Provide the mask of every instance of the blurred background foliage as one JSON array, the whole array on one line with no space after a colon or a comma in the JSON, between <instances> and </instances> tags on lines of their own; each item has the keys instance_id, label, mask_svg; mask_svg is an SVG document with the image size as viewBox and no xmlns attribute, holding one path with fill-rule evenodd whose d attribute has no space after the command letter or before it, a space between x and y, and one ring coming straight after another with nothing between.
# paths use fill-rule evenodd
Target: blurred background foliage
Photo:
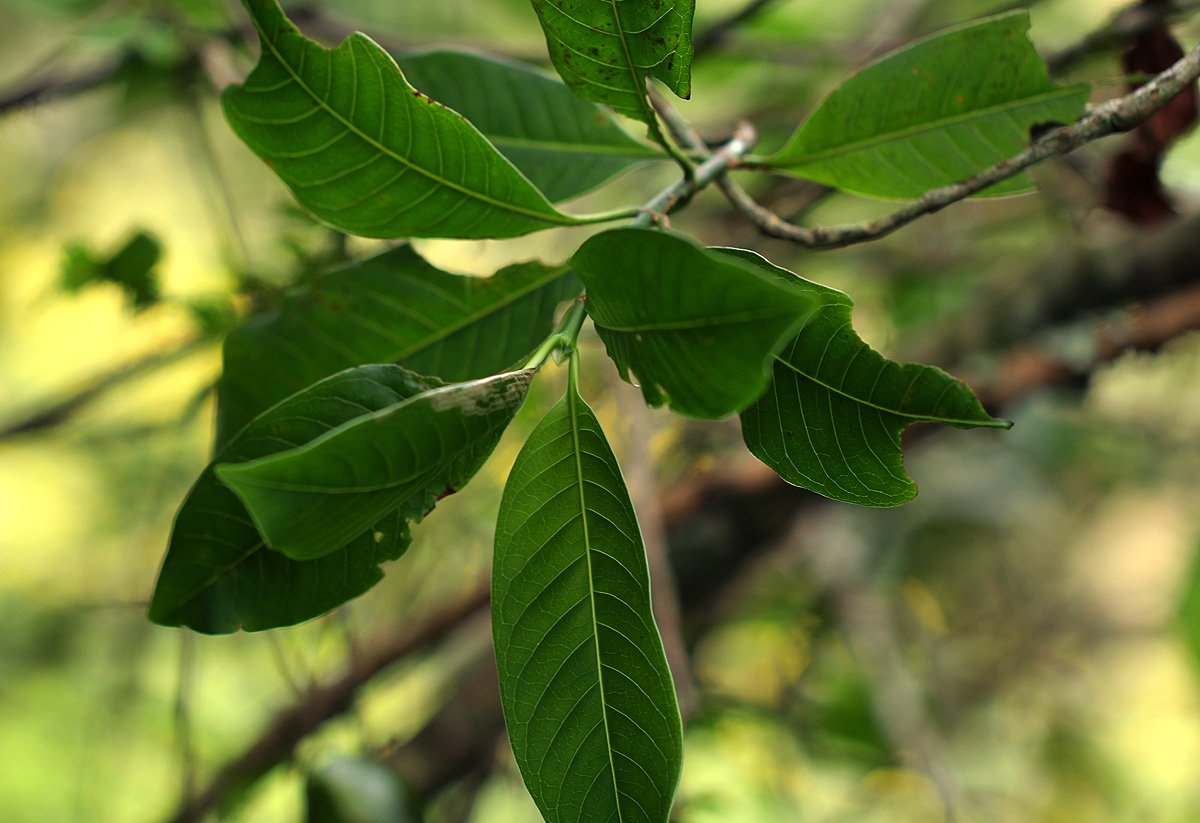
<instances>
[{"instance_id":1,"label":"blurred background foliage","mask_svg":"<svg viewBox=\"0 0 1200 823\"><path fill-rule=\"evenodd\" d=\"M877 243L817 254L762 238L708 191L673 223L712 244L744 246L854 297L859 332L891 357L934 354L1017 424L1011 432L910 430L907 465L922 493L902 509L874 511L824 503L777 482L742 449L736 421L706 425L646 411L588 337L585 387L626 466L652 550L668 554L679 589L679 638L691 663L686 757L676 817L687 823L930 821L1192 821L1200 819L1200 590L1194 557L1200 536L1200 338L1181 320L1145 345L1106 345L1200 281L1200 231L1200 137L1177 144L1160 171L1179 215L1156 227L1132 225L1098 207L1104 164L1122 137L1036 170L1041 195L959 204ZM227 0L0 0L0 571L0 814L6 822L170 820L181 801L255 740L275 710L304 700L382 637L418 623L486 580L499 490L523 437L561 390L562 374L551 368L480 477L422 523L412 550L369 595L322 620L274 633L209 638L150 626L144 613L177 505L208 458L221 334L294 284L382 244L338 236L299 213L280 184L224 127L215 91L249 66L244 17ZM381 797L390 819L516 823L537 820L498 727L488 624L476 616L370 679L351 708L306 738L280 767L246 777L221 798L220 820L279 822L309 820L374 819L336 811L338 797ZM836 80L877 53L925 33L1018 5L991 0L776 0L711 44L696 62L693 99L679 106L705 137L720 141L738 117L751 116L773 150ZM358 27L395 49L461 44L546 64L540 30L526 0L326 0L292 6L305 31L331 43ZM486 274L515 259L563 260L585 234L581 229L497 242L421 241L420 251L450 270ZM1126 0L1031 0L1036 46L1052 56L1110 22ZM777 210L820 224L877 216L890 204L813 193L801 183L744 177ZM580 210L640 202L674 179L670 167L649 165L577 205ZM1060 76L1095 83L1094 101L1121 92L1120 45L1069 62ZM1184 273L1168 285L1138 281L1137 257L1183 242ZM697 11L697 33L743 7L743 0L704 0ZM1188 45L1200 31L1186 13L1173 30ZM402 778L402 791L360 762L364 756ZM1101 298L1089 273L1108 271Z\"/></svg>"}]
</instances>

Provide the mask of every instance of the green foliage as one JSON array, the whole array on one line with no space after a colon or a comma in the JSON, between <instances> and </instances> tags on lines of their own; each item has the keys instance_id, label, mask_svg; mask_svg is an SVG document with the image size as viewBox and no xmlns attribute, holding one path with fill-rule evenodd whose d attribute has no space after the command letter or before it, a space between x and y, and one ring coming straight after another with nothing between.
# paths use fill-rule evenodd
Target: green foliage
<instances>
[{"instance_id":1,"label":"green foliage","mask_svg":"<svg viewBox=\"0 0 1200 823\"><path fill-rule=\"evenodd\" d=\"M213 633L274 628L315 617L368 590L410 543L409 527L477 473L522 402L536 372L552 354L570 356L569 388L526 441L509 476L498 516L493 583L494 638L503 706L517 763L537 805L550 823L609 820L667 823L682 762L681 716L651 606L648 566L633 506L598 420L579 394L578 336L588 315L623 378L640 383L646 402L695 418L741 416L748 448L786 480L838 500L873 506L896 506L916 494L904 472L899 433L913 421L999 428L966 386L933 367L887 361L854 333L848 296L801 278L746 250L709 248L670 230L634 226L607 230L584 241L567 264L518 263L484 279L452 275L429 264L407 245L319 276L227 336L219 393L217 455L183 502L151 606L151 620ZM644 85L652 76L683 97L690 93L691 0L534 0L562 84L531 69L479 56L443 51L393 58L362 34L329 51L296 31L274 0L244 0L263 45L259 62L245 83L225 91L229 123L319 220L366 237L512 237L547 228L630 218L643 209L572 218L550 204L589 191L635 163L676 152L663 137ZM967 177L1022 149L1035 122L1075 118L1086 92L1053 85L1025 36L1029 16L1015 13L947 32L885 58L839 86L770 163L841 188L878 196L907 197ZM345 811L365 773L358 766L316 774L309 784L311 820L367 820ZM600 103L647 125L659 148L632 139ZM648 207L685 203L704 180L689 167L687 179ZM993 190L1009 194L1028 185L1016 179ZM555 328L555 311L575 299Z\"/></svg>"},{"instance_id":2,"label":"green foliage","mask_svg":"<svg viewBox=\"0 0 1200 823\"><path fill-rule=\"evenodd\" d=\"M708 251L685 236L648 229L628 228L606 231L587 240L571 259L587 287L589 312L612 357L626 381L632 370L648 403L657 407L666 402L678 414L702 418L722 418L738 412L760 395L768 384L771 358L815 304L805 293L787 288L736 258Z\"/></svg>"},{"instance_id":3,"label":"green foliage","mask_svg":"<svg viewBox=\"0 0 1200 823\"><path fill-rule=\"evenodd\" d=\"M438 51L424 54L396 56L398 64L410 84L466 118L543 193L553 202L568 200L601 185L619 173L645 160L664 157L662 151L634 139L618 126L609 111L579 98L558 80L521 65L462 52Z\"/></svg>"},{"instance_id":4,"label":"green foliage","mask_svg":"<svg viewBox=\"0 0 1200 823\"><path fill-rule=\"evenodd\" d=\"M552 62L570 89L583 98L607 105L622 114L654 126L656 118L647 98L645 83L647 75L659 79L680 97L689 98L692 49L691 32L695 6L694 0L606 0L600 3L582 0L533 0L533 6L543 27Z\"/></svg>"},{"instance_id":5,"label":"green foliage","mask_svg":"<svg viewBox=\"0 0 1200 823\"><path fill-rule=\"evenodd\" d=\"M564 266L548 267L536 262L513 265L485 279L447 273L432 266L406 245L353 265L330 272L285 299L277 309L229 334L223 350L224 367L218 386L217 444L223 445L257 414L284 398L337 371L371 363L396 363L421 374L436 375L446 382L461 382L485 377L509 369L529 354L552 330L554 309L564 300L576 297L583 288Z\"/></svg>"},{"instance_id":6,"label":"green foliage","mask_svg":"<svg viewBox=\"0 0 1200 823\"><path fill-rule=\"evenodd\" d=\"M900 436L905 427L920 420L967 428L980 426L1007 428L1012 424L989 417L968 387L935 367L889 361L872 349L854 332L851 320L852 300L841 292L806 281L746 250L728 249L726 253L749 262L820 304L775 359L770 388L741 415L745 443L752 453L789 482L837 500L880 508L902 504L916 496L916 486L904 472Z\"/></svg>"},{"instance_id":7,"label":"green foliage","mask_svg":"<svg viewBox=\"0 0 1200 823\"><path fill-rule=\"evenodd\" d=\"M409 86L391 57L365 35L354 34L333 51L301 35L281 11L276 0L246 0L263 47L259 63L243 85L229 87L222 98L228 120L239 136L288 184L297 200L322 220L344 231L368 237L512 237L555 226L582 222L559 212L466 119Z\"/></svg>"},{"instance_id":8,"label":"green foliage","mask_svg":"<svg viewBox=\"0 0 1200 823\"><path fill-rule=\"evenodd\" d=\"M525 782L548 823L587 820L631 820L666 823L682 765L682 729L669 669L651 609L649 571L636 517L615 458L593 413L577 392L577 359L572 358L572 379L566 393L531 434L509 475L497 523L493 580L493 626L502 701L513 750Z\"/></svg>"},{"instance_id":9,"label":"green foliage","mask_svg":"<svg viewBox=\"0 0 1200 823\"><path fill-rule=\"evenodd\" d=\"M1018 153L1030 140L1030 127L1046 122L1072 123L1081 113L1089 92L1086 86L1059 87L1049 79L1045 65L1025 35L1030 25L1028 11L1007 14L940 33L882 58L840 84L811 114L783 148L768 160L772 166L837 188L876 197L912 199L930 189L957 182ZM988 188L988 195L1012 194L1032 188L1022 174Z\"/></svg>"},{"instance_id":10,"label":"green foliage","mask_svg":"<svg viewBox=\"0 0 1200 823\"><path fill-rule=\"evenodd\" d=\"M113 254L99 259L84 246L76 244L67 247L61 279L63 289L69 293L76 293L85 288L100 283L110 283L119 286L124 291L131 306L140 311L159 301L160 289L156 270L162 254L161 244L150 232L141 231L136 233Z\"/></svg>"},{"instance_id":11,"label":"green foliage","mask_svg":"<svg viewBox=\"0 0 1200 823\"><path fill-rule=\"evenodd\" d=\"M268 547L297 560L312 560L330 553L396 508L417 520L442 496L458 491L474 475L525 398L533 371L522 370L464 383L454 384L398 398L393 404L370 409L350 392L340 397L344 403L355 404L367 412L300 446L243 462L218 461L214 473L241 498Z\"/></svg>"}]
</instances>

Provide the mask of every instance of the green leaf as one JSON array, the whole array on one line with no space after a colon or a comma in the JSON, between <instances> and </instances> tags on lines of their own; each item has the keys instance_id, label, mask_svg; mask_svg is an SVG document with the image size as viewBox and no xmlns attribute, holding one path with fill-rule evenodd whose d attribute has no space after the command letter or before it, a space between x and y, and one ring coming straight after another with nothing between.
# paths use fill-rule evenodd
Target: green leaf
<instances>
[{"instance_id":1,"label":"green leaf","mask_svg":"<svg viewBox=\"0 0 1200 823\"><path fill-rule=\"evenodd\" d=\"M928 190L965 179L1022 151L1029 143L1031 125L1050 122L1071 123L1080 115L1089 95L1087 86L1060 87L1050 80L1045 65L1026 36L1030 23L1028 11L1017 11L939 33L882 58L843 82L817 107L780 152L767 160L770 165L834 187L874 197L914 199ZM1023 174L987 188L986 195L1012 194L1033 188Z\"/></svg>"},{"instance_id":2,"label":"green leaf","mask_svg":"<svg viewBox=\"0 0 1200 823\"><path fill-rule=\"evenodd\" d=\"M239 137L277 173L302 205L333 227L366 237L512 237L547 228L588 222L562 214L465 119L409 86L390 56L365 35L355 33L332 51L305 37L286 19L276 0L243 0L263 43L259 63L244 83L227 88L222 98L227 118Z\"/></svg>"},{"instance_id":3,"label":"green leaf","mask_svg":"<svg viewBox=\"0 0 1200 823\"><path fill-rule=\"evenodd\" d=\"M433 389L357 417L299 447L244 462L218 462L214 472L242 500L269 547L297 560L309 560L321 557L353 537L394 509L427 511L435 499L460 489L484 462L525 397L534 370L523 370Z\"/></svg>"},{"instance_id":4,"label":"green leaf","mask_svg":"<svg viewBox=\"0 0 1200 823\"><path fill-rule=\"evenodd\" d=\"M542 25L553 64L570 89L583 98L608 105L620 113L649 124L654 122L655 115L647 99L645 77L649 75L659 79L681 98L689 98L692 51L691 32L696 0L533 0L533 6Z\"/></svg>"},{"instance_id":5,"label":"green leaf","mask_svg":"<svg viewBox=\"0 0 1200 823\"><path fill-rule=\"evenodd\" d=\"M666 401L677 414L701 418L722 418L741 411L764 391L769 381L771 356L783 346L816 303L811 297L763 275L755 265L706 249L682 234L642 228L621 228L597 234L584 243L571 260L586 285L588 312L625 380L633 372L649 405L660 406Z\"/></svg>"},{"instance_id":6,"label":"green leaf","mask_svg":"<svg viewBox=\"0 0 1200 823\"><path fill-rule=\"evenodd\" d=\"M194 484L177 514L169 545L149 609L150 620L163 625L186 626L208 634L229 633L241 628L254 631L291 625L316 617L363 593L383 577L379 564L400 557L410 544L407 520L420 520L425 500L413 510L392 513L318 560L301 563L268 549L239 499L217 480L211 464ZM367 366L337 374L286 400L258 417L222 451L216 460L230 462L251 460L305 444L366 412L385 409L439 385L396 366Z\"/></svg>"},{"instance_id":7,"label":"green leaf","mask_svg":"<svg viewBox=\"0 0 1200 823\"><path fill-rule=\"evenodd\" d=\"M410 807L409 791L397 773L385 764L364 758L341 757L326 764L308 777L305 788L306 810L305 823L407 823L413 819Z\"/></svg>"},{"instance_id":8,"label":"green leaf","mask_svg":"<svg viewBox=\"0 0 1200 823\"><path fill-rule=\"evenodd\" d=\"M576 298L583 287L565 266L551 268L535 262L515 264L486 279L452 274L431 266L407 245L324 276L284 300L277 310L248 323L228 336L224 345L224 369L218 385L217 442L220 447L263 409L337 371L370 363L397 363L421 374L435 375L447 382L461 382L499 373L521 361L552 331L554 310L561 301Z\"/></svg>"},{"instance_id":9,"label":"green leaf","mask_svg":"<svg viewBox=\"0 0 1200 823\"><path fill-rule=\"evenodd\" d=\"M614 456L595 417L571 383L566 394L535 429L516 460L504 492L497 525L493 579L493 627L502 702L513 751L527 787L548 823L615 821L666 822L682 764L682 725L662 643L652 616L648 567L636 517Z\"/></svg>"},{"instance_id":10,"label":"green leaf","mask_svg":"<svg viewBox=\"0 0 1200 823\"><path fill-rule=\"evenodd\" d=\"M731 249L725 253L756 265L798 293L808 294L821 302L792 340L775 358L771 387L741 415L744 439L749 450L788 482L836 500L878 507L898 506L916 496L916 486L904 472L900 433L909 425L918 421L937 422L961 428L985 427L1010 428L1011 422L990 418L967 386L936 367L892 362L870 348L853 330L851 318L852 301L845 294L800 278L747 250Z\"/></svg>"},{"instance_id":11,"label":"green leaf","mask_svg":"<svg viewBox=\"0 0 1200 823\"><path fill-rule=\"evenodd\" d=\"M607 111L574 95L561 81L519 64L456 51L438 51L395 57L409 83L465 117L551 200L556 202L576 197L602 184L639 162L664 157L661 150L629 137Z\"/></svg>"}]
</instances>

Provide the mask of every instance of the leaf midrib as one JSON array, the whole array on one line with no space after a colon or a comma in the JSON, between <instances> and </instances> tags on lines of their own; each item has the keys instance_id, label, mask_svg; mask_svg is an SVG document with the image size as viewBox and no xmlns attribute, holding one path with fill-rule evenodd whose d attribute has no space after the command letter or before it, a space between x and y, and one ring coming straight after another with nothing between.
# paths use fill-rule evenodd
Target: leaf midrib
<instances>
[{"instance_id":1,"label":"leaf midrib","mask_svg":"<svg viewBox=\"0 0 1200 823\"><path fill-rule=\"evenodd\" d=\"M351 132L383 154L435 182L469 197L499 209L505 210L547 223L563 225L576 225L579 221L557 211L546 201L550 209L549 213L536 211L494 199L437 175L389 149L361 130L335 110L309 87L290 63L283 58L275 43L266 33L257 14L252 13L251 18L263 44L307 95ZM277 36L288 34L299 37L307 42L311 42L296 30L289 31L282 27ZM351 38L361 38L375 45L367 36L355 33ZM329 49L314 43L318 47L330 54Z\"/></svg>"},{"instance_id":2,"label":"leaf midrib","mask_svg":"<svg viewBox=\"0 0 1200 823\"><path fill-rule=\"evenodd\" d=\"M844 390L836 388L803 371L779 355L774 355L776 360L799 375L827 390L850 400L881 412L916 421L936 422L951 425L963 425L975 427L1008 428L1010 424L1006 421L988 418L984 421L922 415L891 409L853 395Z\"/></svg>"},{"instance_id":3,"label":"leaf midrib","mask_svg":"<svg viewBox=\"0 0 1200 823\"><path fill-rule=\"evenodd\" d=\"M501 301L490 305L486 310L482 310L441 329L435 334L422 338L422 342L411 345L406 349L390 357L390 361L398 363L413 356L434 345L442 342L476 322L511 306L519 300L565 276L570 272L570 266L562 266L546 276L507 296Z\"/></svg>"},{"instance_id":4,"label":"leaf midrib","mask_svg":"<svg viewBox=\"0 0 1200 823\"><path fill-rule=\"evenodd\" d=\"M930 131L1034 105L1080 93L1085 87L1077 85L1053 90L1036 96L1021 98L1017 101L986 107L893 131L889 131L874 137L849 143L842 143L834 147L791 157L781 152L774 161L784 167L807 165L865 150L890 142L903 140ZM807 127L807 122L800 131Z\"/></svg>"},{"instance_id":5,"label":"leaf midrib","mask_svg":"<svg viewBox=\"0 0 1200 823\"><path fill-rule=\"evenodd\" d=\"M582 400L573 384L567 389L568 410L570 419L577 487L579 492L580 514L588 573L589 599L596 656L597 674L609 766L614 790L614 798L618 821L625 820L621 810L620 795L616 773L604 685L603 666L600 654L599 625L596 609L596 590L594 580L592 553L588 523L579 429L578 405Z\"/></svg>"}]
</instances>

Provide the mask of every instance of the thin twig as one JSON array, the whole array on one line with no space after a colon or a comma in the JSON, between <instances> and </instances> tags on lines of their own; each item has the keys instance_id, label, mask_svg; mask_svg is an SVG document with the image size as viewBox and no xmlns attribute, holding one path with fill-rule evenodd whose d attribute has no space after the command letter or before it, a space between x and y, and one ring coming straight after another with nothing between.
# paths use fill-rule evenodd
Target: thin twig
<instances>
[{"instance_id":1,"label":"thin twig","mask_svg":"<svg viewBox=\"0 0 1200 823\"><path fill-rule=\"evenodd\" d=\"M921 217L931 214L1011 177L1046 159L1068 153L1099 138L1133 130L1200 77L1200 48L1199 44L1176 64L1136 91L1091 108L1077 123L1050 131L1017 155L999 163L966 180L928 191L915 202L882 218L855 224L807 228L790 223L757 203L740 186L726 178L717 180L716 184L734 206L765 234L812 248L838 248L881 238Z\"/></svg>"},{"instance_id":2,"label":"thin twig","mask_svg":"<svg viewBox=\"0 0 1200 823\"><path fill-rule=\"evenodd\" d=\"M709 156L695 170L694 179L685 178L665 189L646 203L640 210L640 216L634 221L634 225L651 224L682 207L700 190L720 179L725 172L738 164L757 142L758 134L754 126L745 120L736 125L732 138Z\"/></svg>"},{"instance_id":3,"label":"thin twig","mask_svg":"<svg viewBox=\"0 0 1200 823\"><path fill-rule=\"evenodd\" d=\"M454 605L433 615L399 635L376 645L334 682L314 687L298 702L277 714L252 744L220 768L209 784L200 794L184 803L171 819L169 823L198 823L231 793L254 782L271 769L290 758L297 744L329 720L346 712L352 707L361 687L388 666L442 638L487 604L490 592L489 587L483 584Z\"/></svg>"},{"instance_id":4,"label":"thin twig","mask_svg":"<svg viewBox=\"0 0 1200 823\"><path fill-rule=\"evenodd\" d=\"M752 0L748 4L724 17L717 20L706 30L693 38L694 55L699 55L720 45L733 31L760 14L778 0Z\"/></svg>"},{"instance_id":5,"label":"thin twig","mask_svg":"<svg viewBox=\"0 0 1200 823\"><path fill-rule=\"evenodd\" d=\"M93 380L67 398L0 427L0 440L31 434L62 424L96 400L136 378L187 357L212 342L208 337L196 337L188 340L168 350L151 354L131 363L119 367Z\"/></svg>"}]
</instances>

